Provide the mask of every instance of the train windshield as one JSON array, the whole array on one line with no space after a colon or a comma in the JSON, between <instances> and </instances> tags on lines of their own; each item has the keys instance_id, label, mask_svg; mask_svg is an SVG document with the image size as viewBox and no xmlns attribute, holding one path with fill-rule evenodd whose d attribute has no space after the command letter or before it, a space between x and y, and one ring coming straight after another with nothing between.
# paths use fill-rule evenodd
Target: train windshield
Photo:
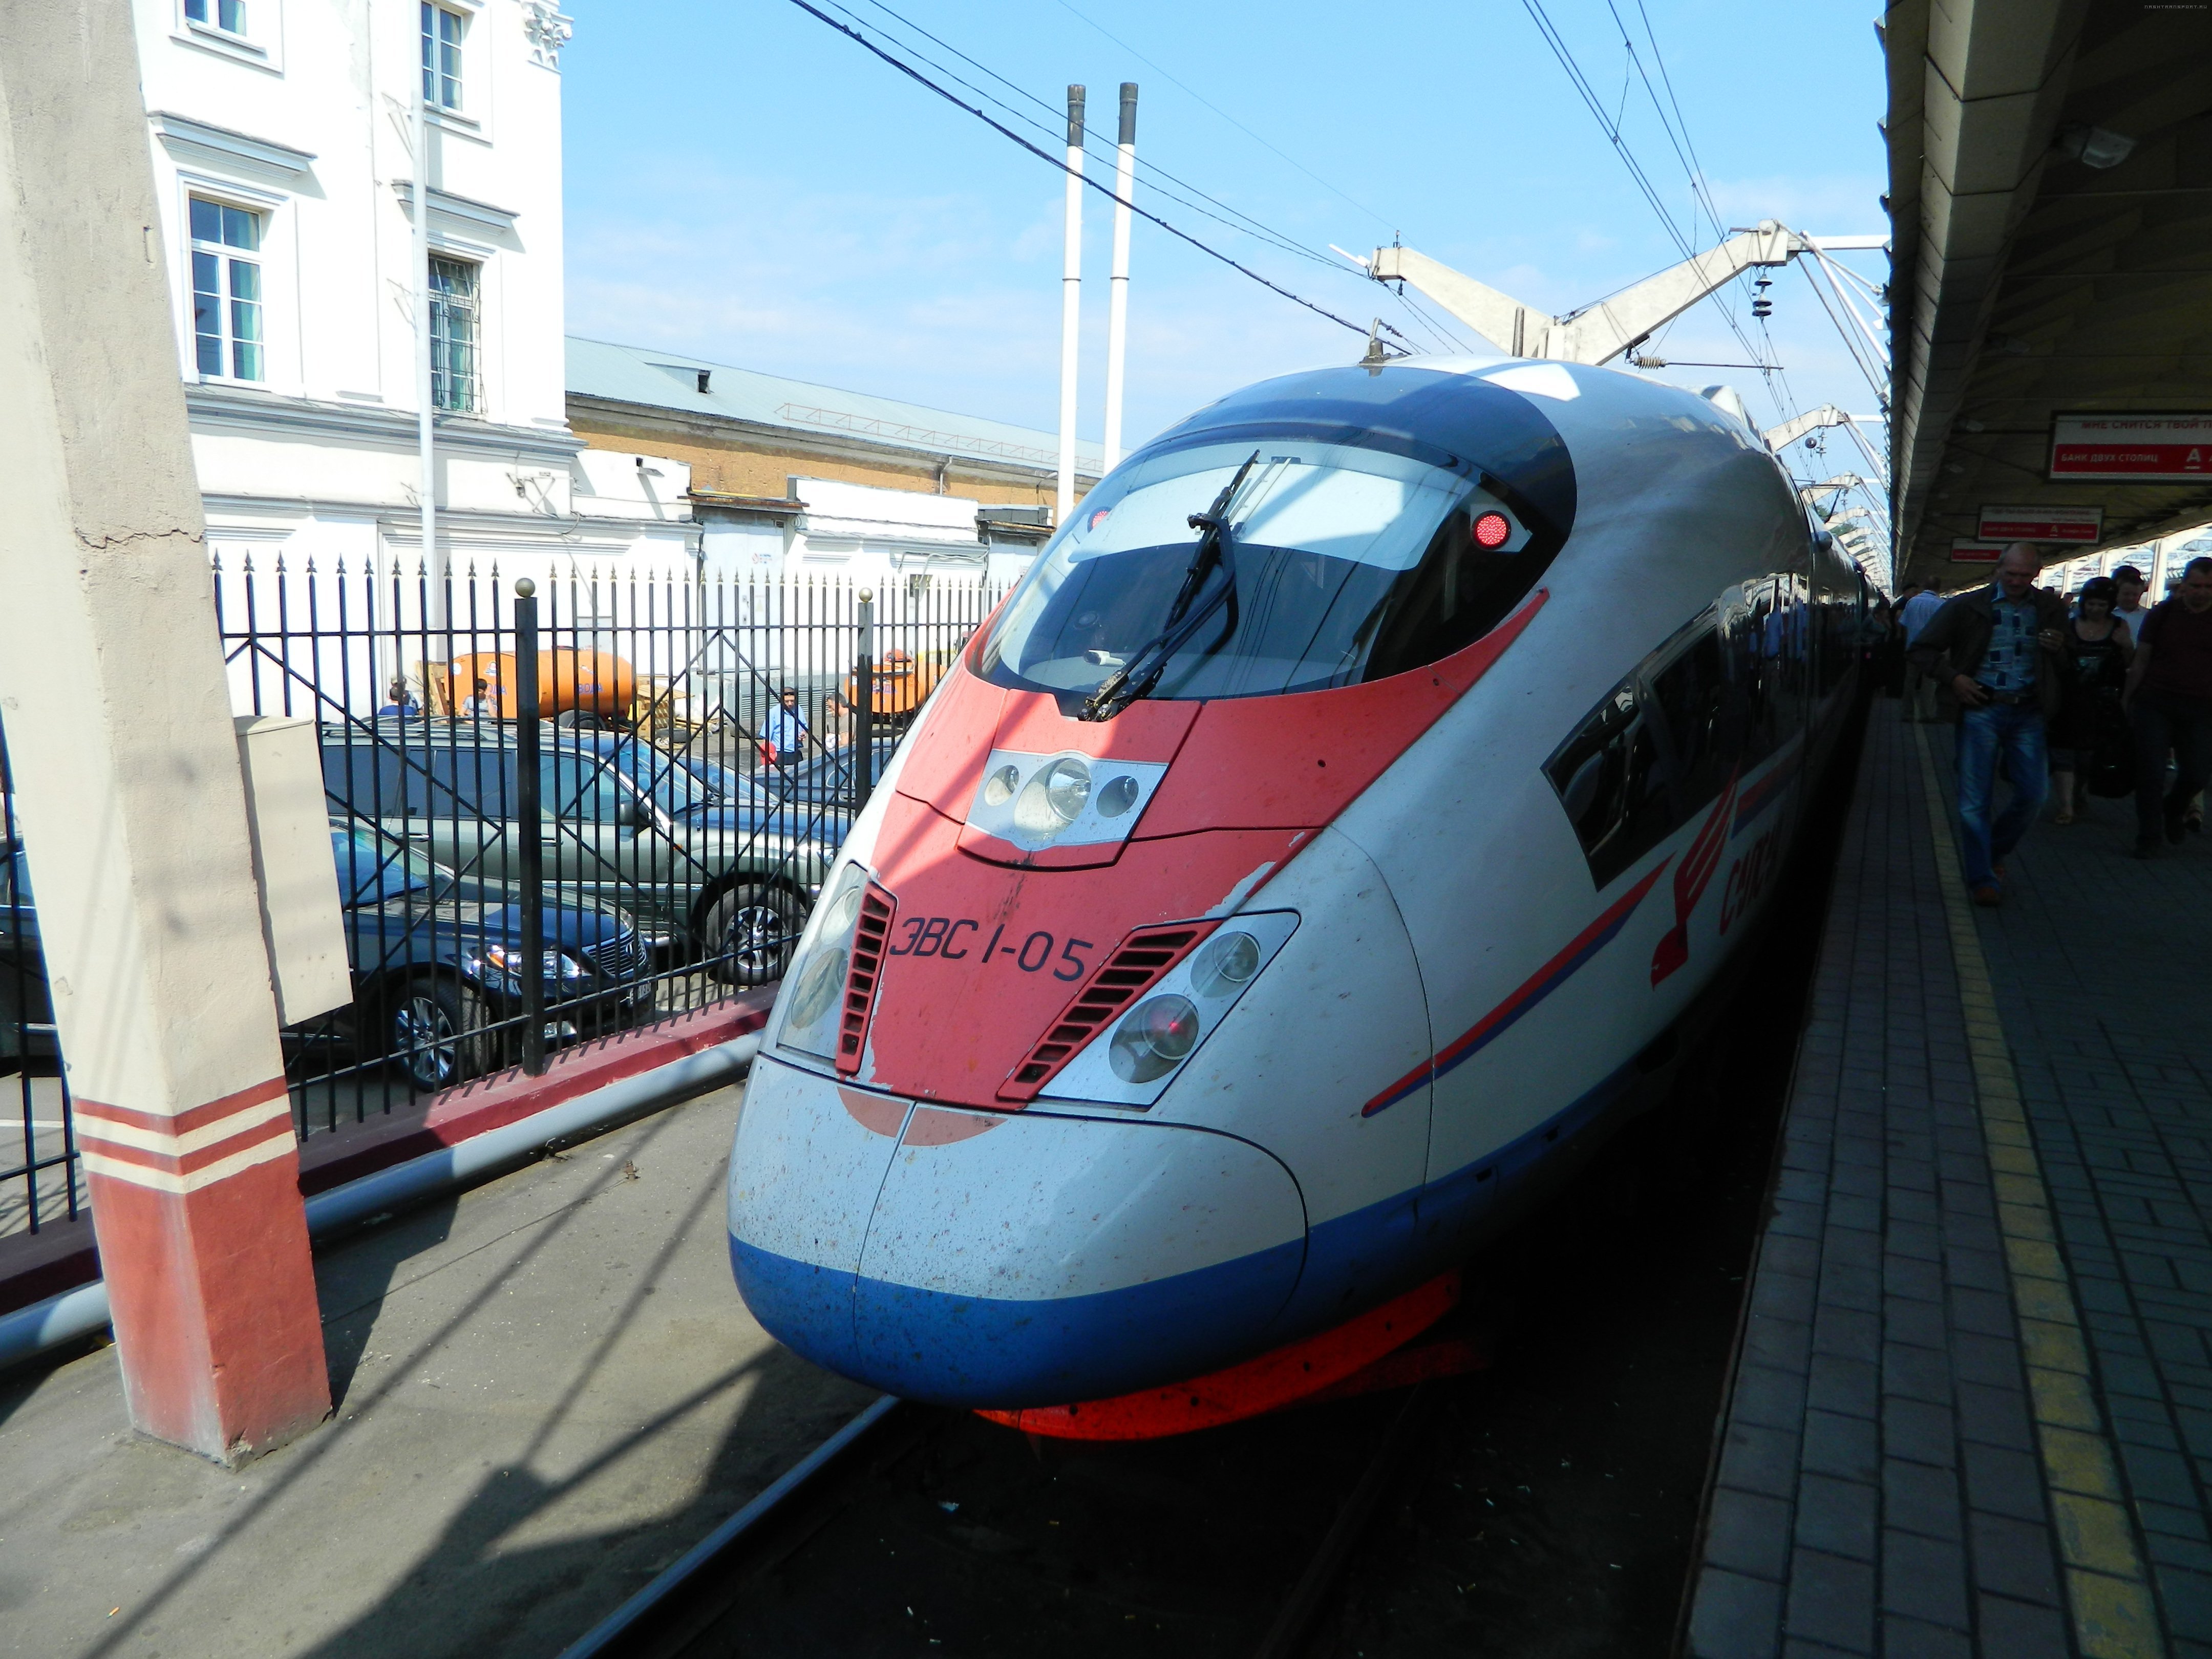
<instances>
[{"instance_id":1,"label":"train windshield","mask_svg":"<svg viewBox=\"0 0 2212 1659\"><path fill-rule=\"evenodd\" d=\"M1477 466L1345 428L1318 437L1311 427L1243 428L1167 442L1119 468L1084 501L1018 588L978 658L979 672L996 684L1084 696L1186 619L1203 612L1206 620L1169 655L1148 695L1170 700L1265 696L1349 684L1406 671L1456 651L1496 625L1532 585L1557 543ZM1221 548L1208 552L1192 520L1220 507Z\"/></svg>"}]
</instances>

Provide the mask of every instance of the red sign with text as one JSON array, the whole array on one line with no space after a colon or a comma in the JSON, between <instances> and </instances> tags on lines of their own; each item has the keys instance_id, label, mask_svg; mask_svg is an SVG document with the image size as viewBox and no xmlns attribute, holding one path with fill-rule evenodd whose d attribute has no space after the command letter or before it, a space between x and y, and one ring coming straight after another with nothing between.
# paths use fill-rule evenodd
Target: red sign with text
<instances>
[{"instance_id":1,"label":"red sign with text","mask_svg":"<svg viewBox=\"0 0 2212 1659\"><path fill-rule=\"evenodd\" d=\"M2052 480L2070 479L2145 482L2201 482L2212 477L2212 414L2116 414L2112 415L2063 415L2054 417L2049 476Z\"/></svg>"},{"instance_id":2,"label":"red sign with text","mask_svg":"<svg viewBox=\"0 0 2212 1659\"><path fill-rule=\"evenodd\" d=\"M1980 512L1977 540L2005 542L2020 541L2094 544L2102 537L2102 507L2029 507L1984 506Z\"/></svg>"},{"instance_id":3,"label":"red sign with text","mask_svg":"<svg viewBox=\"0 0 2212 1659\"><path fill-rule=\"evenodd\" d=\"M2005 550L2006 544L1973 540L1954 540L1949 558L1954 562L1976 563L1996 563Z\"/></svg>"}]
</instances>

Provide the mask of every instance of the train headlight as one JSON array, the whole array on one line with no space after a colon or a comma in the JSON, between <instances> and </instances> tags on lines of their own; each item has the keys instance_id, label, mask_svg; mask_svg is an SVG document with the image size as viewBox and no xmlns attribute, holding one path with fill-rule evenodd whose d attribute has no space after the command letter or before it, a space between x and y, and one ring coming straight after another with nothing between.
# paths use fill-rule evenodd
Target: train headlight
<instances>
[{"instance_id":1,"label":"train headlight","mask_svg":"<svg viewBox=\"0 0 2212 1659\"><path fill-rule=\"evenodd\" d=\"M1081 817L1092 788L1091 768L1079 757L1068 756L1059 758L1036 774L1024 790L1013 810L1016 827L1032 836L1051 837Z\"/></svg>"},{"instance_id":2,"label":"train headlight","mask_svg":"<svg viewBox=\"0 0 2212 1659\"><path fill-rule=\"evenodd\" d=\"M842 872L830 900L818 909L807 929L786 981L790 988L777 1007L781 1025L776 1040L780 1045L828 1060L835 1057L839 1029L838 1013L848 969L854 935L868 882L868 873L858 865L848 865Z\"/></svg>"},{"instance_id":3,"label":"train headlight","mask_svg":"<svg viewBox=\"0 0 2212 1659\"><path fill-rule=\"evenodd\" d=\"M1251 934L1239 931L1218 933L1194 951L1191 963L1192 985L1200 996L1211 999L1232 997L1256 974L1261 960L1261 946Z\"/></svg>"},{"instance_id":4,"label":"train headlight","mask_svg":"<svg viewBox=\"0 0 2212 1659\"><path fill-rule=\"evenodd\" d=\"M1143 1085L1162 1078L1176 1066L1195 1048L1200 1034L1200 1013L1192 1001L1177 994L1157 995L1140 1003L1121 1021L1111 1041L1109 1059L1114 1073L1126 1083Z\"/></svg>"}]
</instances>

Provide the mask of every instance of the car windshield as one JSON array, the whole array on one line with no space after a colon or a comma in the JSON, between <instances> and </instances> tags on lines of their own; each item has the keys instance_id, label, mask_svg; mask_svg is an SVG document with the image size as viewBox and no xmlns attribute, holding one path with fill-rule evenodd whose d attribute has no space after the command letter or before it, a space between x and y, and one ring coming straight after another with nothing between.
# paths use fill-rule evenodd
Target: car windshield
<instances>
[{"instance_id":1,"label":"car windshield","mask_svg":"<svg viewBox=\"0 0 2212 1659\"><path fill-rule=\"evenodd\" d=\"M404 844L360 827L344 829L333 826L331 831L343 902L349 905L374 904L415 892L432 891L434 878L445 873L434 864L424 858L410 858Z\"/></svg>"},{"instance_id":2,"label":"car windshield","mask_svg":"<svg viewBox=\"0 0 2212 1659\"><path fill-rule=\"evenodd\" d=\"M621 770L650 796L663 811L672 816L708 802L709 793L695 775L672 757L647 743L626 739L617 745L616 760Z\"/></svg>"},{"instance_id":3,"label":"car windshield","mask_svg":"<svg viewBox=\"0 0 2212 1659\"><path fill-rule=\"evenodd\" d=\"M1285 423L1171 438L1120 467L1091 493L1024 579L981 653L981 672L997 684L1087 695L1162 634L1200 544L1191 515L1206 514L1248 461L1250 467L1224 511L1228 556L1208 568L1188 615L1212 602L1207 621L1169 658L1151 695L1184 699L1261 696L1352 684L1405 671L1457 650L1494 626L1531 586L1558 544L1555 535L1471 462L1345 426L1316 436L1314 425Z\"/></svg>"}]
</instances>

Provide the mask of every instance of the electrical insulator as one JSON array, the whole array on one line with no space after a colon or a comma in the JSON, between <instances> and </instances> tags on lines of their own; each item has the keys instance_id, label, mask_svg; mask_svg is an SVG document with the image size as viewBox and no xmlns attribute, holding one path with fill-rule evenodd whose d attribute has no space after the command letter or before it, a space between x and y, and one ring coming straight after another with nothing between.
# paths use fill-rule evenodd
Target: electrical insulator
<instances>
[{"instance_id":1,"label":"electrical insulator","mask_svg":"<svg viewBox=\"0 0 2212 1659\"><path fill-rule=\"evenodd\" d=\"M1765 319L1771 316L1772 309L1772 302L1764 298L1755 299L1752 308L1753 318L1758 319Z\"/></svg>"}]
</instances>

